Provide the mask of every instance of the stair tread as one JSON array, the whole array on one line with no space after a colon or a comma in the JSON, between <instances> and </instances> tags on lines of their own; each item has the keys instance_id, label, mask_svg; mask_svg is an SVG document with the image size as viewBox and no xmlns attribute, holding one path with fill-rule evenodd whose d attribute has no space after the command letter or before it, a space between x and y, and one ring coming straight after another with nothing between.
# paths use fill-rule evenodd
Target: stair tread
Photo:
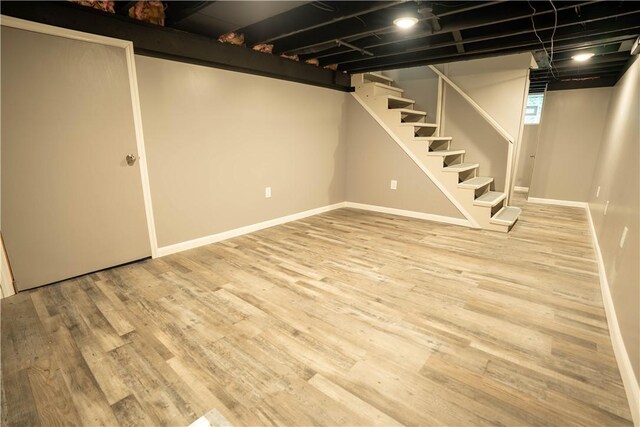
<instances>
[{"instance_id":1,"label":"stair tread","mask_svg":"<svg viewBox=\"0 0 640 427\"><path fill-rule=\"evenodd\" d=\"M380 73L368 72L370 73L364 73L364 78L370 78L368 79L374 81L371 79L377 79L383 82L387 82L390 83L394 81L393 79Z\"/></svg>"},{"instance_id":2,"label":"stair tread","mask_svg":"<svg viewBox=\"0 0 640 427\"><path fill-rule=\"evenodd\" d=\"M443 171L448 172L461 172L473 169L479 167L479 164L475 163L459 163L461 164L456 164L448 166L443 168Z\"/></svg>"},{"instance_id":3,"label":"stair tread","mask_svg":"<svg viewBox=\"0 0 640 427\"><path fill-rule=\"evenodd\" d=\"M467 151L463 150L439 150L435 151L431 151L427 152L428 157L429 156L447 156L464 154Z\"/></svg>"},{"instance_id":4,"label":"stair tread","mask_svg":"<svg viewBox=\"0 0 640 427\"><path fill-rule=\"evenodd\" d=\"M508 207L504 207L501 209L490 219L490 223L500 225L512 226L517 220L522 210L519 208L510 206Z\"/></svg>"},{"instance_id":5,"label":"stair tread","mask_svg":"<svg viewBox=\"0 0 640 427\"><path fill-rule=\"evenodd\" d=\"M431 136L427 137L414 137L414 140L417 141L447 141L452 140L452 137L434 136Z\"/></svg>"},{"instance_id":6,"label":"stair tread","mask_svg":"<svg viewBox=\"0 0 640 427\"><path fill-rule=\"evenodd\" d=\"M383 96L390 100L398 101L399 102L403 102L411 104L415 104L415 100L394 95L381 95Z\"/></svg>"},{"instance_id":7,"label":"stair tread","mask_svg":"<svg viewBox=\"0 0 640 427\"><path fill-rule=\"evenodd\" d=\"M462 188L477 189L489 184L494 181L492 177L475 177L458 184L458 188Z\"/></svg>"},{"instance_id":8,"label":"stair tread","mask_svg":"<svg viewBox=\"0 0 640 427\"><path fill-rule=\"evenodd\" d=\"M493 207L506 198L506 194L502 192L488 191L488 192L480 196L474 200L474 205L481 206Z\"/></svg>"},{"instance_id":9,"label":"stair tread","mask_svg":"<svg viewBox=\"0 0 640 427\"><path fill-rule=\"evenodd\" d=\"M394 111L398 111L404 114L413 115L417 115L426 116L427 114L425 111L415 110L407 108L396 108L398 109L394 109Z\"/></svg>"},{"instance_id":10,"label":"stair tread","mask_svg":"<svg viewBox=\"0 0 640 427\"><path fill-rule=\"evenodd\" d=\"M438 125L434 123L411 122L403 122L399 125L403 126L422 127L437 127Z\"/></svg>"}]
</instances>

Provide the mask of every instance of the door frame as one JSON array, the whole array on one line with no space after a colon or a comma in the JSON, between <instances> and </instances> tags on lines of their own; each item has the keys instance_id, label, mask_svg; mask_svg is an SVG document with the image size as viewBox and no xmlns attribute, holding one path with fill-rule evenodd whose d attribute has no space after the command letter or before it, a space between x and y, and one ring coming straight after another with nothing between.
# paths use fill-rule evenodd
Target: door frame
<instances>
[{"instance_id":1,"label":"door frame","mask_svg":"<svg viewBox=\"0 0 640 427\"><path fill-rule=\"evenodd\" d=\"M144 139L136 70L133 43L129 41L66 29L7 16L0 14L0 25L13 28L87 42L117 47L124 48L127 64L136 142L138 153L144 203L152 259L157 257L158 247L153 211L148 169Z\"/></svg>"}]
</instances>

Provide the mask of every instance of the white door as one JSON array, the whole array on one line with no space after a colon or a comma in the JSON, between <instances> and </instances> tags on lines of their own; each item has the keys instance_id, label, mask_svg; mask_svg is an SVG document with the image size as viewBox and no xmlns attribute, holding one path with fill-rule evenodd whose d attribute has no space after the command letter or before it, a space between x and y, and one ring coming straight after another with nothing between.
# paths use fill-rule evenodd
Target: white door
<instances>
[{"instance_id":1,"label":"white door","mask_svg":"<svg viewBox=\"0 0 640 427\"><path fill-rule=\"evenodd\" d=\"M24 290L146 257L151 254L140 171L140 161L131 162L138 157L127 57L125 48L33 32L4 26L1 31L1 228L18 291Z\"/></svg>"}]
</instances>

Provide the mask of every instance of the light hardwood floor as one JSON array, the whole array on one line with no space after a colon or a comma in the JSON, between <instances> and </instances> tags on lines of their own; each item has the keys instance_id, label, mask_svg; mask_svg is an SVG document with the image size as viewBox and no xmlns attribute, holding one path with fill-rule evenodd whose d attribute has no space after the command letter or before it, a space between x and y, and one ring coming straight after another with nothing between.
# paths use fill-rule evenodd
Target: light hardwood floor
<instances>
[{"instance_id":1,"label":"light hardwood floor","mask_svg":"<svg viewBox=\"0 0 640 427\"><path fill-rule=\"evenodd\" d=\"M597 267L583 210L521 203L525 207L520 220L509 235L349 209L339 210L171 256L121 267L2 299L2 417L4 425L187 425L213 408L235 425L562 425L630 425L630 415L610 341L598 283Z\"/></svg>"}]
</instances>

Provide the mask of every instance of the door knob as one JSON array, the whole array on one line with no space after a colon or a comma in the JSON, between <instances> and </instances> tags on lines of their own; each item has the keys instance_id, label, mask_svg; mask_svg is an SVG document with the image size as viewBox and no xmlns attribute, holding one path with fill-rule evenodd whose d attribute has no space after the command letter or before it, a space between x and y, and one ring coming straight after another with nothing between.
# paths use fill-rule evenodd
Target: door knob
<instances>
[{"instance_id":1,"label":"door knob","mask_svg":"<svg viewBox=\"0 0 640 427\"><path fill-rule=\"evenodd\" d=\"M129 166L133 166L135 163L137 159L136 155L132 154L128 154L126 157L126 161Z\"/></svg>"}]
</instances>

